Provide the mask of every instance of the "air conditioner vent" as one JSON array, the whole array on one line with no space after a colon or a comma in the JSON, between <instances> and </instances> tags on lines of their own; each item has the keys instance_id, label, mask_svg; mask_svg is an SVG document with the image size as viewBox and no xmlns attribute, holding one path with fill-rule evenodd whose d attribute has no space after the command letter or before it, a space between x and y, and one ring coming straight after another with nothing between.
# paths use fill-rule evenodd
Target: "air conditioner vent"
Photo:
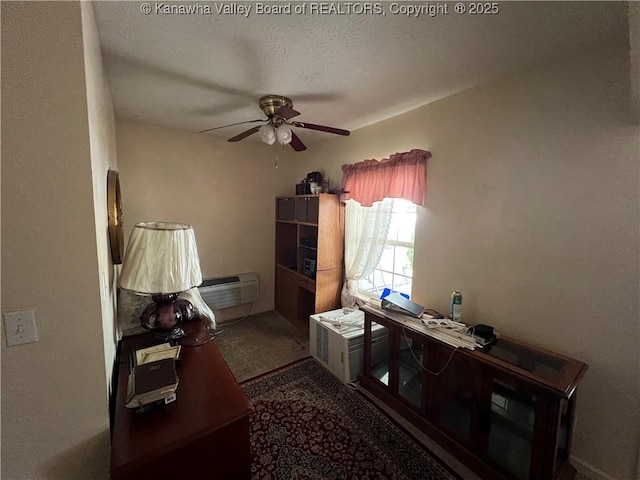
<instances>
[{"instance_id":1,"label":"air conditioner vent","mask_svg":"<svg viewBox=\"0 0 640 480\"><path fill-rule=\"evenodd\" d=\"M329 334L328 329L318 323L316 325L316 350L317 358L322 361L325 365L329 365Z\"/></svg>"},{"instance_id":2,"label":"air conditioner vent","mask_svg":"<svg viewBox=\"0 0 640 480\"><path fill-rule=\"evenodd\" d=\"M258 299L258 281L257 274L253 272L228 276L205 279L199 287L200 294L207 305L213 309L222 309L253 302Z\"/></svg>"},{"instance_id":3,"label":"air conditioner vent","mask_svg":"<svg viewBox=\"0 0 640 480\"><path fill-rule=\"evenodd\" d=\"M240 278L237 276L230 276L226 277L213 278L204 280L200 287L200 288L213 286L216 285L221 285L231 283L235 283L240 282Z\"/></svg>"}]
</instances>

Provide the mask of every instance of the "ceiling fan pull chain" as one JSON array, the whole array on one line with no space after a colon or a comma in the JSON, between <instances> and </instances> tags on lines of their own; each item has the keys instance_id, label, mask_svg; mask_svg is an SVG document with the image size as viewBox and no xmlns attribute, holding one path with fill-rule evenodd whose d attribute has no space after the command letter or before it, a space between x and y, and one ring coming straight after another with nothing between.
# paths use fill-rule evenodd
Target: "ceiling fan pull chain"
<instances>
[{"instance_id":1,"label":"ceiling fan pull chain","mask_svg":"<svg viewBox=\"0 0 640 480\"><path fill-rule=\"evenodd\" d=\"M276 142L275 149L275 167L277 170L278 166L278 146Z\"/></svg>"}]
</instances>

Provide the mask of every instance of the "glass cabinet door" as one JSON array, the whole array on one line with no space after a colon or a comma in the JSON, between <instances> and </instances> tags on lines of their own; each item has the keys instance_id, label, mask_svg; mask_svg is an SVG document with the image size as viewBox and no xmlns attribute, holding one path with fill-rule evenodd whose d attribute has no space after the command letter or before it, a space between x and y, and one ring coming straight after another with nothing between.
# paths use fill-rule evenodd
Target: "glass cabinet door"
<instances>
[{"instance_id":1,"label":"glass cabinet door","mask_svg":"<svg viewBox=\"0 0 640 480\"><path fill-rule=\"evenodd\" d=\"M389 338L390 330L386 327L374 321L371 321L371 342L369 350L370 359L370 374L384 385L388 387L390 384L390 361Z\"/></svg>"},{"instance_id":2,"label":"glass cabinet door","mask_svg":"<svg viewBox=\"0 0 640 480\"><path fill-rule=\"evenodd\" d=\"M514 386L494 378L492 384L489 417L490 422L487 441L487 456L497 464L521 480L528 480L530 475L531 458L535 420L536 396L519 387Z\"/></svg>"},{"instance_id":3,"label":"glass cabinet door","mask_svg":"<svg viewBox=\"0 0 640 480\"><path fill-rule=\"evenodd\" d=\"M406 331L400 333L400 346L398 354L398 391L399 395L410 403L414 407L418 409L422 408L423 388L423 373L425 344L423 340L419 340L417 336L412 335Z\"/></svg>"},{"instance_id":4,"label":"glass cabinet door","mask_svg":"<svg viewBox=\"0 0 640 480\"><path fill-rule=\"evenodd\" d=\"M428 376L434 382L433 397L431 408L431 415L435 424L463 444L468 445L472 443L472 419L476 415L474 384L480 374L469 361L456 355L456 351L450 347L439 346L434 348L433 357Z\"/></svg>"}]
</instances>

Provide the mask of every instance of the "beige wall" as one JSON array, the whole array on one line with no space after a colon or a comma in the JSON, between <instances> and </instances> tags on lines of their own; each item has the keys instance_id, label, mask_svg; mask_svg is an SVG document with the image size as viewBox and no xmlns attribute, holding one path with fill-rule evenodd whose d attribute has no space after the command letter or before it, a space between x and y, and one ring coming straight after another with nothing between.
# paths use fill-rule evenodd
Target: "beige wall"
<instances>
[{"instance_id":1,"label":"beige wall","mask_svg":"<svg viewBox=\"0 0 640 480\"><path fill-rule=\"evenodd\" d=\"M116 151L115 132L115 116L109 87L102 63L102 56L92 3L88 2L81 2L87 101L89 128L96 237L96 250L98 262L104 349L105 359L105 381L109 385L114 364L117 333L115 321L116 315L116 284L119 267L114 265L110 254L106 192L107 176L108 170L118 170Z\"/></svg>"},{"instance_id":2,"label":"beige wall","mask_svg":"<svg viewBox=\"0 0 640 480\"><path fill-rule=\"evenodd\" d=\"M635 479L640 430L639 410L639 250L640 128L629 120L628 50L621 49L585 55L464 92L359 131L345 139L337 139L313 146L297 173L322 168L335 179L340 165L416 148L427 148L434 156L428 161L426 203L417 220L413 297L419 302L446 313L451 290L458 289L463 293L463 321L493 324L500 332L584 360L590 367L580 388L573 451L577 465L597 477L597 469L619 480Z\"/></svg>"},{"instance_id":3,"label":"beige wall","mask_svg":"<svg viewBox=\"0 0 640 480\"><path fill-rule=\"evenodd\" d=\"M630 84L632 100L631 109L634 121L640 124L640 2L632 1L628 2L629 14L628 12L629 33L630 57Z\"/></svg>"},{"instance_id":4,"label":"beige wall","mask_svg":"<svg viewBox=\"0 0 640 480\"><path fill-rule=\"evenodd\" d=\"M83 53L80 4L76 2L2 2L2 266L2 312L35 308L40 342L7 348L3 337L2 344L2 478L105 478L108 471L109 445L109 427L99 272L96 250L96 233Z\"/></svg>"},{"instance_id":5,"label":"beige wall","mask_svg":"<svg viewBox=\"0 0 640 480\"><path fill-rule=\"evenodd\" d=\"M291 156L281 151L278 169L274 165L275 148L250 142L231 143L210 136L123 121L117 123L118 154L121 176L126 239L135 224L141 221L175 221L189 224L194 227L204 278L253 271L258 272L260 296L251 313L273 309L274 273L275 196L281 194L294 194L296 182L290 172ZM249 304L232 310L216 312L220 321L247 314Z\"/></svg>"}]
</instances>

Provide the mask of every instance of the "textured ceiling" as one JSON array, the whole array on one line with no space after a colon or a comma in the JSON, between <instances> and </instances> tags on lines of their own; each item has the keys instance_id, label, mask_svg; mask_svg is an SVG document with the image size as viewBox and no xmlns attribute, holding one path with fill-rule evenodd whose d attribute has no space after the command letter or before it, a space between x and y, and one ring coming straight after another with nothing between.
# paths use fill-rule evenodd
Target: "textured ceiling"
<instances>
[{"instance_id":1,"label":"textured ceiling","mask_svg":"<svg viewBox=\"0 0 640 480\"><path fill-rule=\"evenodd\" d=\"M286 95L294 101L294 108L302 113L296 120L354 130L504 75L595 46L627 42L626 4L622 2L500 2L498 15L456 14L453 3L446 3L449 14L410 16L392 13L392 2L380 2L382 14L295 14L269 15L256 13L256 2L150 2L151 14L141 13L141 2L94 2L110 87L118 117L196 132L210 128L264 117L256 102L264 94ZM163 14L160 10L166 5L198 6L200 14ZM249 16L217 13L217 7L252 6ZM244 125L216 130L210 134L228 138L252 126ZM305 130L297 133L307 144L333 135ZM334 11L345 11L347 4L332 3ZM446 4L398 2L400 6ZM283 1L267 5L288 5Z\"/></svg>"}]
</instances>

